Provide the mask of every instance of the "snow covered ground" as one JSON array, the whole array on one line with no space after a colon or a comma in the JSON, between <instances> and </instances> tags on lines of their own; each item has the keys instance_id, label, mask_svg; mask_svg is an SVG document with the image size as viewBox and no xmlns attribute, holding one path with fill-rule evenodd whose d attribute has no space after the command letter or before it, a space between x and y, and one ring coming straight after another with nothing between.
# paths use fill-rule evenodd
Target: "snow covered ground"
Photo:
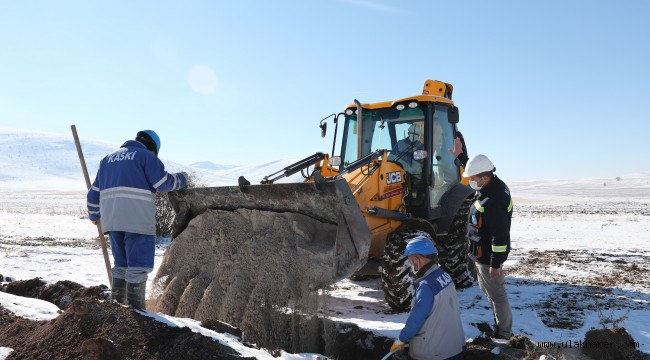
<instances>
[{"instance_id":1,"label":"snow covered ground","mask_svg":"<svg viewBox=\"0 0 650 360\"><path fill-rule=\"evenodd\" d=\"M645 353L650 352L650 215L650 172L607 180L591 180L510 182L515 201L512 235L512 252L506 265L508 290L514 317L514 332L525 335L538 342L581 341L589 328L600 328L609 320L618 320L618 325L626 328ZM95 229L86 218L84 193L72 191L33 191L0 189L0 274L21 280L39 277L49 283L69 279L88 287L108 283L105 267ZM344 279L327 290L321 298L324 315L336 320L356 323L361 327L385 336L396 337L408 314L393 314L385 304L379 284L376 280L354 282ZM465 333L468 339L478 336L477 322L491 323L491 311L481 291L476 286L459 292ZM0 305L21 316L38 319L57 317L56 306L37 300L20 298L0 292ZM201 328L198 322L151 313L154 318L180 326L186 326L229 345L245 355L263 359L272 357L269 353L243 346L234 337ZM317 354L284 354L283 359L317 359ZM156 253L156 268L161 263L165 250L162 246ZM0 359L11 350L0 348Z\"/></svg>"},{"instance_id":2,"label":"snow covered ground","mask_svg":"<svg viewBox=\"0 0 650 360\"><path fill-rule=\"evenodd\" d=\"M539 342L580 341L588 329L602 327L604 322L625 318L617 324L625 327L639 344L642 351L650 353L650 232L650 190L646 185L650 177L640 178L626 184L635 187L635 191L628 187L624 193L613 189L604 196L595 197L594 192L598 189L588 187L589 181L556 182L555 186L534 187L526 184L512 183L511 190L515 197L515 211L512 228L512 251L505 267L507 274L507 288L513 312L515 334L523 334ZM352 282L347 280L338 283L330 294L330 313L338 319L355 322L363 327L391 337L397 336L408 314L387 315L380 312L386 306L381 299L383 295L378 282ZM491 321L491 311L484 296L477 286L459 292L465 336L472 339L480 333L474 324Z\"/></svg>"}]
</instances>

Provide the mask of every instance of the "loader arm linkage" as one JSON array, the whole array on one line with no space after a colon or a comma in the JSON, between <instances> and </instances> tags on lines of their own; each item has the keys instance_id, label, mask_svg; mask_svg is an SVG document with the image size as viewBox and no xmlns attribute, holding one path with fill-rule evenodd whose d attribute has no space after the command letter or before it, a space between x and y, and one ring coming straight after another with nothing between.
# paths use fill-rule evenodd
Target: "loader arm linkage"
<instances>
[{"instance_id":1,"label":"loader arm linkage","mask_svg":"<svg viewBox=\"0 0 650 360\"><path fill-rule=\"evenodd\" d=\"M386 150L380 149L366 155L348 165L344 170L337 174L335 178L338 179L342 177L345 174L352 172L357 169L363 166L371 163L372 161L381 157Z\"/></svg>"},{"instance_id":2,"label":"loader arm linkage","mask_svg":"<svg viewBox=\"0 0 650 360\"><path fill-rule=\"evenodd\" d=\"M276 172L269 175L265 176L261 182L261 184L271 184L280 179L286 177L288 177L313 165L317 165L321 163L327 157L324 153L318 152L313 155L307 157Z\"/></svg>"}]
</instances>

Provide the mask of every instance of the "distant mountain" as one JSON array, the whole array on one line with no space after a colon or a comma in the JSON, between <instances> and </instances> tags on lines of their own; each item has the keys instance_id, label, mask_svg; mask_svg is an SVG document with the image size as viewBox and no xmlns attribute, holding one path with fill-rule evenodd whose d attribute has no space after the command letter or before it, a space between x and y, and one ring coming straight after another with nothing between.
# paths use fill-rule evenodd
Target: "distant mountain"
<instances>
[{"instance_id":1,"label":"distant mountain","mask_svg":"<svg viewBox=\"0 0 650 360\"><path fill-rule=\"evenodd\" d=\"M243 165L227 169L211 171L207 170L200 171L199 175L204 185L211 186L237 185L239 176L243 176L253 184L258 184L266 177L280 171L286 167L298 161L300 159L284 159L261 164ZM277 183L296 182L304 180L299 172L287 178L283 178L277 181Z\"/></svg>"},{"instance_id":2,"label":"distant mountain","mask_svg":"<svg viewBox=\"0 0 650 360\"><path fill-rule=\"evenodd\" d=\"M86 187L74 142L72 136L24 130L0 128L0 191L7 190L75 190L84 191ZM640 173L616 176L606 179L585 179L513 181L507 182L515 197L530 194L542 196L565 196L575 193L578 188L580 192L594 195L609 194L615 196L625 193L637 194L641 198L650 197L650 170ZM182 165L166 159L161 159L169 172L185 171L195 177L200 186L216 186L237 185L239 176L244 176L253 184L259 183L263 178L281 170L300 159L283 159L260 164L240 165L221 165L208 161L199 162L188 166ZM91 180L94 179L99 163L104 156L118 148L120 144L112 144L82 138L81 145ZM298 182L303 180L301 174L297 173L290 177L276 182Z\"/></svg>"},{"instance_id":3,"label":"distant mountain","mask_svg":"<svg viewBox=\"0 0 650 360\"><path fill-rule=\"evenodd\" d=\"M0 190L75 190L84 191L86 186L75 144L72 135L66 135L16 129L0 128ZM267 175L283 168L297 160L291 159L256 165L237 166L233 165L221 165L206 161L185 166L166 159L162 159L167 171L174 172L185 171L196 177L199 183L208 186L236 185L239 176L244 176L254 183L258 183ZM81 139L81 146L91 181L94 180L99 163L104 156L118 148L120 144L111 144L104 142L86 139ZM298 176L285 181L299 181Z\"/></svg>"},{"instance_id":4,"label":"distant mountain","mask_svg":"<svg viewBox=\"0 0 650 360\"><path fill-rule=\"evenodd\" d=\"M82 190L86 187L75 145L71 135L66 137L50 133L9 129L0 129L0 151L3 155L0 159L0 189L54 189L71 190L78 189ZM83 141L82 148L91 178L94 178L100 159L108 153L115 150L117 146L95 141Z\"/></svg>"},{"instance_id":5,"label":"distant mountain","mask_svg":"<svg viewBox=\"0 0 650 360\"><path fill-rule=\"evenodd\" d=\"M196 169L211 170L226 170L234 168L235 168L239 165L224 165L216 164L212 162L208 161L204 161L200 162L196 162L189 165L189 167Z\"/></svg>"}]
</instances>

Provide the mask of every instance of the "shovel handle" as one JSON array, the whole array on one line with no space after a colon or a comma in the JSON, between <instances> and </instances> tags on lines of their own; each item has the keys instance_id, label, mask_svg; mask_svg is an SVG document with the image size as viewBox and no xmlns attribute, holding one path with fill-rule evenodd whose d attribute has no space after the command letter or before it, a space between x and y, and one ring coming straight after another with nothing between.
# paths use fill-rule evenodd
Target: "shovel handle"
<instances>
[{"instance_id":1,"label":"shovel handle","mask_svg":"<svg viewBox=\"0 0 650 360\"><path fill-rule=\"evenodd\" d=\"M75 125L71 125L71 128L73 135L77 151L83 172L84 177L86 182L87 189L90 190L91 184L88 172L86 165L78 136ZM109 281L109 287L113 288L112 287L112 275L110 261L108 255L106 241L103 232L101 228L101 223L97 221L97 228L99 236L108 277Z\"/></svg>"}]
</instances>

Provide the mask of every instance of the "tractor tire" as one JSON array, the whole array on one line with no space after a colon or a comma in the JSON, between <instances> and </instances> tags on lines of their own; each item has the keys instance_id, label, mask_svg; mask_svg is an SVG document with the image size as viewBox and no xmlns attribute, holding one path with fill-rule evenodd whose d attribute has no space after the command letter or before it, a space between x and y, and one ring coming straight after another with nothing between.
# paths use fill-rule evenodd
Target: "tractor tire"
<instances>
[{"instance_id":1,"label":"tractor tire","mask_svg":"<svg viewBox=\"0 0 650 360\"><path fill-rule=\"evenodd\" d=\"M393 232L388 235L384 254L382 258L380 270L381 276L382 289L386 300L390 307L397 311L409 311L414 294L413 283L415 276L406 260L408 259L402 255L408 241L417 236L424 236L433 239L435 236L428 222L422 221L407 221L401 225Z\"/></svg>"},{"instance_id":2,"label":"tractor tire","mask_svg":"<svg viewBox=\"0 0 650 360\"><path fill-rule=\"evenodd\" d=\"M457 289L467 288L473 285L475 277L472 274L472 270L475 266L472 261L468 258L468 247L467 228L469 209L474 199L468 198L462 204L454 218L451 224L447 235L439 236L435 244L438 250L440 266L451 276Z\"/></svg>"}]
</instances>

